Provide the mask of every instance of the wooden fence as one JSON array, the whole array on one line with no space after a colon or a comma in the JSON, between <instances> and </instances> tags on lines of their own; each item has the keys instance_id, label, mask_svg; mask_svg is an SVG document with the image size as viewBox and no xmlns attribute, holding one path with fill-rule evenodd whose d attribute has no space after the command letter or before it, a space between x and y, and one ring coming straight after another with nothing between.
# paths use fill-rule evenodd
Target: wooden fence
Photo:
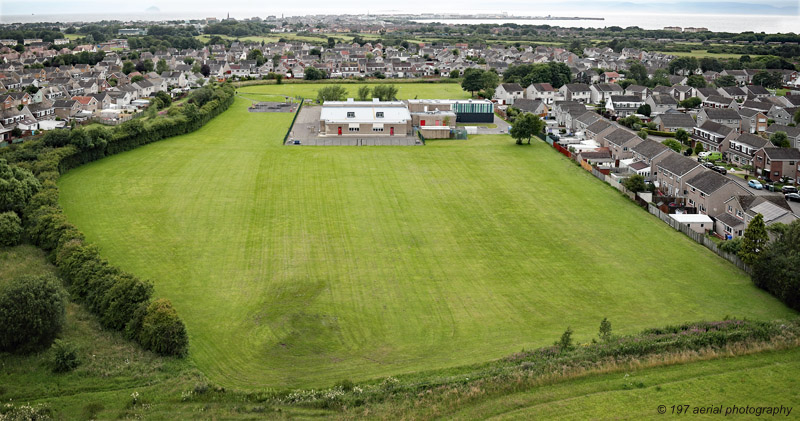
<instances>
[{"instance_id":1,"label":"wooden fence","mask_svg":"<svg viewBox=\"0 0 800 421\"><path fill-rule=\"evenodd\" d=\"M660 210L654 204L648 204L648 211L669 225L674 229L683 233L698 243L704 246L730 262L742 270L750 274L752 273L750 267L741 261L737 255L723 251L719 248L720 247L704 234L695 231L685 224L679 222Z\"/></svg>"},{"instance_id":2,"label":"wooden fence","mask_svg":"<svg viewBox=\"0 0 800 421\"><path fill-rule=\"evenodd\" d=\"M736 255L720 250L719 246L703 234L692 230L689 226L685 225L670 217L668 213L663 212L653 204L646 201L634 192L629 191L612 177L608 175L609 171L605 170L602 171L592 166L585 161L581 161L580 166L602 181L606 182L643 208L647 208L650 213L656 216L673 228L683 233L696 242L704 246L749 274L751 274L751 268L747 265ZM570 152L556 143L551 143L554 148L569 158L574 159Z\"/></svg>"}]
</instances>

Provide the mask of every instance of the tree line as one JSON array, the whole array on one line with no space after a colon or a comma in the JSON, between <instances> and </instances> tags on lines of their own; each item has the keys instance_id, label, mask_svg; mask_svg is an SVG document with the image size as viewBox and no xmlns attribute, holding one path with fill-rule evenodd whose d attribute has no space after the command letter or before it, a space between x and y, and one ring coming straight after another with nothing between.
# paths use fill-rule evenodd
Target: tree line
<instances>
[{"instance_id":1,"label":"tree line","mask_svg":"<svg viewBox=\"0 0 800 421\"><path fill-rule=\"evenodd\" d=\"M167 115L146 121L134 119L112 129L100 126L88 129L58 130L49 132L39 139L0 151L0 215L13 214L20 223L30 241L47 252L64 280L71 297L96 315L105 328L122 331L126 337L141 344L144 348L163 355L185 356L188 350L188 338L184 324L168 300L152 298L152 284L114 266L101 257L96 247L86 242L82 233L67 221L58 202L57 177L70 169L98 159L166 138L194 131L228 108L234 101L234 89L227 84L219 87L204 87L193 92L184 106L171 108ZM51 288L48 280L23 280L0 292L0 303L28 298L27 305L44 309L37 313L22 309L26 306L11 306L0 312L0 350L19 352L38 348L50 342L59 329L59 319L64 317L58 306L60 288ZM46 323L38 319L43 315L51 315ZM0 216L0 230L4 226L5 216ZM37 326L57 326L43 330Z\"/></svg>"}]
</instances>

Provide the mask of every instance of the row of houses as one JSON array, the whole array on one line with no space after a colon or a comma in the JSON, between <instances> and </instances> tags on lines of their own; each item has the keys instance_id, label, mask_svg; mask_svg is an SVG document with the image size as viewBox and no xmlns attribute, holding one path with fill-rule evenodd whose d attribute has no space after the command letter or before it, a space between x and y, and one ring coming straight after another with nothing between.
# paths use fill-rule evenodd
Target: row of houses
<instances>
[{"instance_id":1,"label":"row of houses","mask_svg":"<svg viewBox=\"0 0 800 421\"><path fill-rule=\"evenodd\" d=\"M639 174L657 187L659 194L711 218L713 226L706 227L726 239L742 235L749 221L757 214L762 214L768 225L778 222L789 223L797 218L782 195L754 195L752 191L731 179L707 168L696 160L675 152L661 143L651 140L644 140L631 131L601 118L589 126L586 130L598 144L599 148L578 152L577 159L599 167L612 167L622 164L629 173ZM766 142L754 153L758 168L790 176L795 182L800 175L800 150L792 148L778 148ZM740 134L739 141L744 142L757 136L750 134Z\"/></svg>"}]
</instances>

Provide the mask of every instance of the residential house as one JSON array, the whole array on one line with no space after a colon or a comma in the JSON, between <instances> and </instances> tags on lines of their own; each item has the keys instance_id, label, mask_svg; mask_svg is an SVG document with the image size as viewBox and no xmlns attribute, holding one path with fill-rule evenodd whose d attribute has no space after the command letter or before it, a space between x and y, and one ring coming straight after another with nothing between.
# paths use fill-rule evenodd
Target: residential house
<instances>
[{"instance_id":1,"label":"residential house","mask_svg":"<svg viewBox=\"0 0 800 421\"><path fill-rule=\"evenodd\" d=\"M53 102L48 100L44 100L41 102L32 104L27 107L36 120L39 121L55 118L55 110L53 106Z\"/></svg>"},{"instance_id":2,"label":"residential house","mask_svg":"<svg viewBox=\"0 0 800 421\"><path fill-rule=\"evenodd\" d=\"M523 98L524 96L524 91L522 87L517 83L501 83L495 90L493 97L500 104L504 104L513 105L516 99Z\"/></svg>"},{"instance_id":3,"label":"residential house","mask_svg":"<svg viewBox=\"0 0 800 421\"><path fill-rule=\"evenodd\" d=\"M750 193L738 183L714 171L708 170L704 170L686 180L686 201L688 206L696 208L698 213L708 215L713 217L724 212L724 202L736 195L744 195Z\"/></svg>"},{"instance_id":4,"label":"residential house","mask_svg":"<svg viewBox=\"0 0 800 421\"><path fill-rule=\"evenodd\" d=\"M741 131L744 133L755 133L760 134L766 131L768 124L768 117L762 112L749 108L742 108L738 110L741 117Z\"/></svg>"},{"instance_id":5,"label":"residential house","mask_svg":"<svg viewBox=\"0 0 800 421\"><path fill-rule=\"evenodd\" d=\"M695 120L690 115L683 113L669 113L667 114L661 114L652 119L653 122L658 125L658 130L664 132L675 132L679 129L685 129L690 135L696 125Z\"/></svg>"},{"instance_id":6,"label":"residential house","mask_svg":"<svg viewBox=\"0 0 800 421\"><path fill-rule=\"evenodd\" d=\"M729 162L738 166L753 165L754 154L761 148L774 146L767 140L762 137L747 133L734 135L728 139L728 147L726 151L726 157Z\"/></svg>"},{"instance_id":7,"label":"residential house","mask_svg":"<svg viewBox=\"0 0 800 421\"><path fill-rule=\"evenodd\" d=\"M551 106L556 101L557 97L561 98L559 91L555 90L549 83L535 83L537 84L532 84L526 88L526 98L529 99L539 100L543 101L546 105Z\"/></svg>"},{"instance_id":8,"label":"residential house","mask_svg":"<svg viewBox=\"0 0 800 421\"><path fill-rule=\"evenodd\" d=\"M701 143L705 151L720 152L727 152L728 141L732 138L738 135L737 131L713 121L706 121L701 125L694 127L691 136L693 147L698 143Z\"/></svg>"},{"instance_id":9,"label":"residential house","mask_svg":"<svg viewBox=\"0 0 800 421\"><path fill-rule=\"evenodd\" d=\"M608 99L613 95L619 96L623 95L623 90L620 86L615 83L599 83L601 84L591 85L590 88L590 102L594 104L605 104Z\"/></svg>"},{"instance_id":10,"label":"residential house","mask_svg":"<svg viewBox=\"0 0 800 421\"><path fill-rule=\"evenodd\" d=\"M61 119L68 120L75 116L81 109L81 104L76 100L69 99L71 100L55 100L53 106L55 115Z\"/></svg>"},{"instance_id":11,"label":"residential house","mask_svg":"<svg viewBox=\"0 0 800 421\"><path fill-rule=\"evenodd\" d=\"M615 160L619 160L628 159L633 157L633 153L631 149L643 141L638 135L628 130L621 128L619 128L603 137L603 145L609 148L612 156Z\"/></svg>"},{"instance_id":12,"label":"residential house","mask_svg":"<svg viewBox=\"0 0 800 421\"><path fill-rule=\"evenodd\" d=\"M80 104L80 109L84 111L93 112L99 110L99 101L92 96L75 96L71 98L76 101Z\"/></svg>"},{"instance_id":13,"label":"residential house","mask_svg":"<svg viewBox=\"0 0 800 421\"><path fill-rule=\"evenodd\" d=\"M701 126L708 121L711 121L728 127L737 131L741 129L741 121L742 119L737 110L726 108L702 108L697 117L697 124Z\"/></svg>"},{"instance_id":14,"label":"residential house","mask_svg":"<svg viewBox=\"0 0 800 421\"><path fill-rule=\"evenodd\" d=\"M702 102L701 106L707 108L738 108L738 104L733 98L727 97L720 95L708 95Z\"/></svg>"},{"instance_id":15,"label":"residential house","mask_svg":"<svg viewBox=\"0 0 800 421\"><path fill-rule=\"evenodd\" d=\"M747 94L742 88L735 86L731 86L729 87L721 87L717 89L720 95L736 100L738 102L744 102L747 98Z\"/></svg>"},{"instance_id":16,"label":"residential house","mask_svg":"<svg viewBox=\"0 0 800 421\"><path fill-rule=\"evenodd\" d=\"M656 175L656 187L664 194L668 196L682 197L686 197L688 190L686 189L685 182L705 169L701 164L694 160L673 152L654 164L654 172Z\"/></svg>"},{"instance_id":17,"label":"residential house","mask_svg":"<svg viewBox=\"0 0 800 421\"><path fill-rule=\"evenodd\" d=\"M768 118L773 119L776 124L786 125L793 124L793 117L800 109L800 107L784 107L786 108L773 107L767 114Z\"/></svg>"},{"instance_id":18,"label":"residential house","mask_svg":"<svg viewBox=\"0 0 800 421\"><path fill-rule=\"evenodd\" d=\"M593 111L587 111L574 119L574 130L577 132L581 132L585 131L587 127L598 121L603 119L603 117Z\"/></svg>"},{"instance_id":19,"label":"residential house","mask_svg":"<svg viewBox=\"0 0 800 421\"><path fill-rule=\"evenodd\" d=\"M598 134L610 128L616 128L616 126L604 119L596 121L587 127L584 131L584 136L588 139L595 139L600 144Z\"/></svg>"},{"instance_id":20,"label":"residential house","mask_svg":"<svg viewBox=\"0 0 800 421\"><path fill-rule=\"evenodd\" d=\"M638 166L642 168L635 168L637 173L643 176L646 180L651 182L655 179L656 175L653 171L658 163L664 158L671 155L673 153L671 149L659 142L648 140L644 140L631 149L634 163L641 162L644 166Z\"/></svg>"},{"instance_id":21,"label":"residential house","mask_svg":"<svg viewBox=\"0 0 800 421\"><path fill-rule=\"evenodd\" d=\"M585 103L589 103L591 100L591 90L588 84L582 83L572 83L570 84L566 84L561 87L559 91L566 101Z\"/></svg>"},{"instance_id":22,"label":"residential house","mask_svg":"<svg viewBox=\"0 0 800 421\"><path fill-rule=\"evenodd\" d=\"M677 110L678 104L674 97L670 95L660 94L651 94L644 103L650 105L651 111L651 116L659 115L666 113L670 110Z\"/></svg>"},{"instance_id":23,"label":"residential house","mask_svg":"<svg viewBox=\"0 0 800 421\"><path fill-rule=\"evenodd\" d=\"M637 109L645 103L639 96L631 95L613 95L608 97L605 103L605 109L610 113L619 117L625 117L636 113Z\"/></svg>"},{"instance_id":24,"label":"residential house","mask_svg":"<svg viewBox=\"0 0 800 421\"><path fill-rule=\"evenodd\" d=\"M523 98L519 98L514 100L513 107L525 112L529 112L542 118L546 118L549 114L549 109L543 100L536 100Z\"/></svg>"},{"instance_id":25,"label":"residential house","mask_svg":"<svg viewBox=\"0 0 800 421\"><path fill-rule=\"evenodd\" d=\"M798 168L800 165L800 150L793 148L763 147L754 154L753 166L755 174L760 175L772 181L777 182L781 181L785 176L789 182L795 184L800 182Z\"/></svg>"},{"instance_id":26,"label":"residential house","mask_svg":"<svg viewBox=\"0 0 800 421\"><path fill-rule=\"evenodd\" d=\"M732 239L742 235L752 219L757 215L761 214L766 225L771 225L778 222L788 224L797 219L783 196L756 196L749 192L749 194L738 195L730 198L723 203L724 212L715 217L715 233L724 238Z\"/></svg>"},{"instance_id":27,"label":"residential house","mask_svg":"<svg viewBox=\"0 0 800 421\"><path fill-rule=\"evenodd\" d=\"M643 102L650 93L650 91L647 87L639 85L629 85L624 91L624 96L638 96Z\"/></svg>"}]
</instances>

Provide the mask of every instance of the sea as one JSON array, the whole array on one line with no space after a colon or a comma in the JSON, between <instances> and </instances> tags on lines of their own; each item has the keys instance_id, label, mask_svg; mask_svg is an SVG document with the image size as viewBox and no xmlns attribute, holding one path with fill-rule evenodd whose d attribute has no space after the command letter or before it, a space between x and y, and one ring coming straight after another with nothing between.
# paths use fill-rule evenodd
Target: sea
<instances>
[{"instance_id":1,"label":"sea","mask_svg":"<svg viewBox=\"0 0 800 421\"><path fill-rule=\"evenodd\" d=\"M800 16L754 15L714 14L641 14L605 12L601 13L593 12L582 16L605 19L602 20L512 19L422 19L417 22L438 22L452 24L490 24L513 23L523 25L546 25L566 27L600 28L613 26L626 27L635 26L645 29L662 29L668 26L691 27L705 27L712 31L739 33L747 31L770 33L800 33ZM42 14L16 15L0 14L0 23L61 22L88 22L106 20L147 21L201 19L210 16L225 17L225 13L188 11L167 13L161 12L142 13L90 14ZM239 11L234 17L240 19L257 15L258 10L250 13ZM519 15L534 15L535 13L520 12ZM295 15L307 15L312 13L304 11ZM268 12L264 11L259 17L265 18ZM560 13L559 16L569 16Z\"/></svg>"}]
</instances>

